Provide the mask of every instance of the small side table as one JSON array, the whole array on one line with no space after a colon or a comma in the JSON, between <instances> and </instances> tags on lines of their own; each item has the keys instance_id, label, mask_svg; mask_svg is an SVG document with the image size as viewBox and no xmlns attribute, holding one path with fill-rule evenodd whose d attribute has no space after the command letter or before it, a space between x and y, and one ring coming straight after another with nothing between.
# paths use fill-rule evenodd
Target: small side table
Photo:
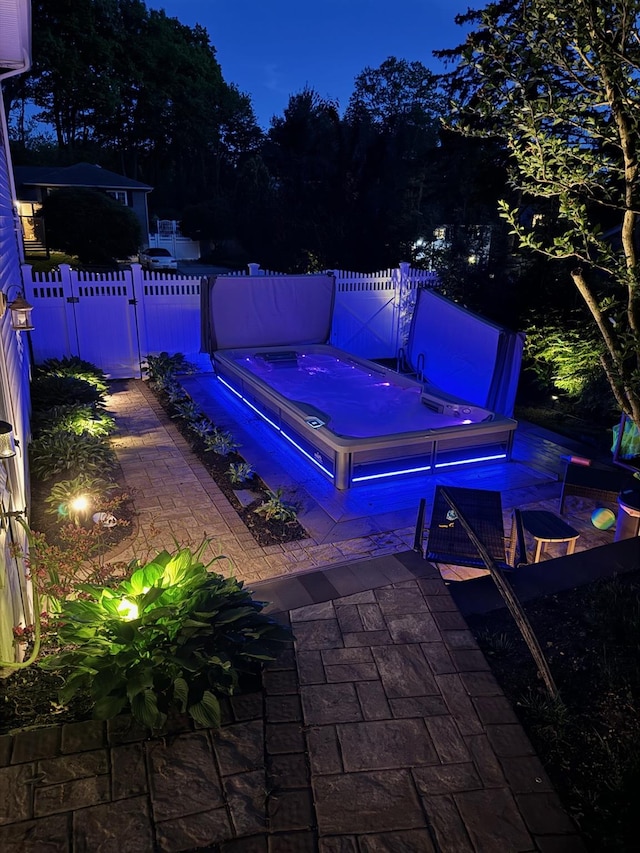
<instances>
[{"instance_id":1,"label":"small side table","mask_svg":"<svg viewBox=\"0 0 640 853\"><path fill-rule=\"evenodd\" d=\"M521 510L521 519L523 527L534 539L536 543L534 558L534 563L540 562L543 544L548 543L567 542L567 555L574 554L576 541L580 534L567 523L550 511L542 510Z\"/></svg>"}]
</instances>

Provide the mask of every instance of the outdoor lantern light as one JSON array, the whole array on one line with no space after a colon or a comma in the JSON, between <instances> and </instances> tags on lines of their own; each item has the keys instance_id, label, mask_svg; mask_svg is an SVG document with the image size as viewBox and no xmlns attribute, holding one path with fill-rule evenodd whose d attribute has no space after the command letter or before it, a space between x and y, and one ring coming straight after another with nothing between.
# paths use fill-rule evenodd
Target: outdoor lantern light
<instances>
[{"instance_id":1,"label":"outdoor lantern light","mask_svg":"<svg viewBox=\"0 0 640 853\"><path fill-rule=\"evenodd\" d=\"M19 291L14 300L8 303L8 296L5 292L0 294L0 317L2 317L8 308L11 312L11 325L14 330L19 331L30 331L34 329L31 320L31 313L34 307L28 303L18 285L13 285Z\"/></svg>"},{"instance_id":2,"label":"outdoor lantern light","mask_svg":"<svg viewBox=\"0 0 640 853\"><path fill-rule=\"evenodd\" d=\"M4 421L0 421L0 458L13 458L16 454L16 444L12 425L9 423Z\"/></svg>"},{"instance_id":3,"label":"outdoor lantern light","mask_svg":"<svg viewBox=\"0 0 640 853\"><path fill-rule=\"evenodd\" d=\"M19 331L30 331L35 328L31 321L31 314L33 307L27 301L21 293L7 306L11 312L11 325L14 330Z\"/></svg>"}]
</instances>

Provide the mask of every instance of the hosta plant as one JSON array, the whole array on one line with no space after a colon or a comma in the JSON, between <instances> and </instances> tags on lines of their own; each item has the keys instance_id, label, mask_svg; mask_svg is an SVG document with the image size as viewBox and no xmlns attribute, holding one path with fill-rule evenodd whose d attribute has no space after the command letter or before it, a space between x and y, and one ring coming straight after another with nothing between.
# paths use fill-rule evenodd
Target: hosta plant
<instances>
[{"instance_id":1,"label":"hosta plant","mask_svg":"<svg viewBox=\"0 0 640 853\"><path fill-rule=\"evenodd\" d=\"M47 512L57 515L59 520L74 519L78 514L78 510L74 508L74 501L83 496L87 502L87 509L94 511L101 509L101 503L108 493L118 487L116 484L99 477L94 477L85 472L70 480L60 481L54 485L45 501L48 505Z\"/></svg>"},{"instance_id":2,"label":"hosta plant","mask_svg":"<svg viewBox=\"0 0 640 853\"><path fill-rule=\"evenodd\" d=\"M290 637L289 630L261 612L265 603L254 600L241 582L210 571L200 559L204 544L196 554L185 548L171 554L164 551L115 587L81 584L82 599L64 601L57 621L59 639L68 649L41 661L43 667L61 672L65 681L58 700L64 704L80 690L89 691L95 703L94 717L106 720L126 711L150 729L161 729L171 711L188 713L198 724L217 727L220 723L219 697L234 694L244 672L253 674L262 662L275 659Z\"/></svg>"},{"instance_id":3,"label":"hosta plant","mask_svg":"<svg viewBox=\"0 0 640 853\"><path fill-rule=\"evenodd\" d=\"M254 474L253 466L249 463L245 462L241 462L237 463L231 463L227 471L230 480L232 484L237 485L242 484L253 478Z\"/></svg>"},{"instance_id":4,"label":"hosta plant","mask_svg":"<svg viewBox=\"0 0 640 853\"><path fill-rule=\"evenodd\" d=\"M115 419L103 410L86 404L58 405L50 409L36 413L34 420L34 429L41 431L47 430L69 432L79 435L86 434L107 437L116 431Z\"/></svg>"},{"instance_id":5,"label":"hosta plant","mask_svg":"<svg viewBox=\"0 0 640 853\"><path fill-rule=\"evenodd\" d=\"M192 432L201 439L204 440L213 432L214 428L210 420L206 417L202 417L189 423L188 426L191 432Z\"/></svg>"},{"instance_id":6,"label":"hosta plant","mask_svg":"<svg viewBox=\"0 0 640 853\"><path fill-rule=\"evenodd\" d=\"M240 446L229 432L221 430L217 428L204 437L205 448L205 452L210 451L222 456L226 456L237 450Z\"/></svg>"},{"instance_id":7,"label":"hosta plant","mask_svg":"<svg viewBox=\"0 0 640 853\"><path fill-rule=\"evenodd\" d=\"M190 423L194 423L200 421L203 416L202 412L199 407L194 401L187 397L173 404L174 413L171 417L176 418L180 418Z\"/></svg>"},{"instance_id":8,"label":"hosta plant","mask_svg":"<svg viewBox=\"0 0 640 853\"><path fill-rule=\"evenodd\" d=\"M31 395L33 408L41 411L53 408L61 404L85 404L95 406L104 406L106 396L104 392L97 389L93 384L86 380L69 376L44 375L34 378L31 384Z\"/></svg>"},{"instance_id":9,"label":"hosta plant","mask_svg":"<svg viewBox=\"0 0 640 853\"><path fill-rule=\"evenodd\" d=\"M284 501L282 497L283 493L282 488L275 491L267 490L267 499L258 507L253 512L262 515L268 520L274 520L286 522L297 520L297 506L293 503Z\"/></svg>"},{"instance_id":10,"label":"hosta plant","mask_svg":"<svg viewBox=\"0 0 640 853\"><path fill-rule=\"evenodd\" d=\"M188 374L194 372L194 367L186 358L183 353L175 353L171 355L168 352L164 351L156 355L147 355L142 365L150 381L154 385L161 384L169 377L173 378L178 374Z\"/></svg>"},{"instance_id":11,"label":"hosta plant","mask_svg":"<svg viewBox=\"0 0 640 853\"><path fill-rule=\"evenodd\" d=\"M94 386L100 393L106 393L108 389L107 378L104 372L95 365L76 356L48 359L35 367L35 376L47 376L70 377L83 380Z\"/></svg>"},{"instance_id":12,"label":"hosta plant","mask_svg":"<svg viewBox=\"0 0 640 853\"><path fill-rule=\"evenodd\" d=\"M33 441L31 448L31 466L34 474L44 480L50 479L57 474L67 471L79 473L83 471L95 475L104 474L116 465L115 453L104 438L86 434L80 435L64 432L46 431Z\"/></svg>"}]
</instances>

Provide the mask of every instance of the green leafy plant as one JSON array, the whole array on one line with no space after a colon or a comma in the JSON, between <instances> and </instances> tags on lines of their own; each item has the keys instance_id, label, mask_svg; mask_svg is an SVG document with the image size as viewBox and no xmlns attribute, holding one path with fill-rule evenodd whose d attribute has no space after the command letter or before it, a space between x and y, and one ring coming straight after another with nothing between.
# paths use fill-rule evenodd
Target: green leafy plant
<instances>
[{"instance_id":1,"label":"green leafy plant","mask_svg":"<svg viewBox=\"0 0 640 853\"><path fill-rule=\"evenodd\" d=\"M289 631L262 612L265 603L254 600L240 581L212 572L200 561L204 544L195 554L184 548L171 555L165 550L144 566L136 566L132 575L114 588L89 584L79 585L83 598L63 602L58 621L59 640L69 648L42 661L41 665L50 670L61 670L66 677L59 699L64 704L80 690L88 690L95 701L94 716L104 720L128 711L145 726L156 730L162 728L170 711L186 712L201 725L218 726L220 722L219 697L235 693L244 673L253 675L262 662L274 659L290 636Z\"/></svg>"},{"instance_id":2,"label":"green leafy plant","mask_svg":"<svg viewBox=\"0 0 640 853\"><path fill-rule=\"evenodd\" d=\"M59 612L63 601L77 594L77 585L82 582L103 583L110 582L115 574L122 574L121 567L103 562L100 556L103 546L104 529L99 525L93 525L88 528L67 524L60 531L60 544L49 543L44 534L36 531L30 532L29 551L25 556L25 562L29 569L30 577L42 600L44 609L49 613Z\"/></svg>"},{"instance_id":3,"label":"green leafy plant","mask_svg":"<svg viewBox=\"0 0 640 853\"><path fill-rule=\"evenodd\" d=\"M297 520L297 506L292 503L282 500L283 490L278 488L275 492L271 490L267 490L267 499L258 507L253 512L262 515L268 520L274 520L286 522Z\"/></svg>"},{"instance_id":4,"label":"green leafy plant","mask_svg":"<svg viewBox=\"0 0 640 853\"><path fill-rule=\"evenodd\" d=\"M514 640L505 632L492 632L487 630L479 633L478 638L482 646L485 653L494 656L509 656L516 648Z\"/></svg>"},{"instance_id":5,"label":"green leafy plant","mask_svg":"<svg viewBox=\"0 0 640 853\"><path fill-rule=\"evenodd\" d=\"M238 463L231 463L227 471L230 480L232 484L242 484L253 478L254 474L253 466L249 463L245 462L240 462Z\"/></svg>"},{"instance_id":6,"label":"green leafy plant","mask_svg":"<svg viewBox=\"0 0 640 853\"><path fill-rule=\"evenodd\" d=\"M101 503L108 493L116 488L116 484L99 477L93 477L85 472L72 479L61 481L55 484L45 502L49 505L47 511L56 515L61 520L74 520L78 518L79 512L74 506L74 501L82 495L87 501L87 509L91 508L94 512L101 509Z\"/></svg>"},{"instance_id":7,"label":"green leafy plant","mask_svg":"<svg viewBox=\"0 0 640 853\"><path fill-rule=\"evenodd\" d=\"M187 395L182 386L177 382L173 376L167 376L159 381L155 387L166 395L169 403L174 404L187 398Z\"/></svg>"},{"instance_id":8,"label":"green leafy plant","mask_svg":"<svg viewBox=\"0 0 640 853\"><path fill-rule=\"evenodd\" d=\"M199 407L194 401L187 397L184 398L184 399L174 403L174 411L173 418L179 418L187 421L189 425L201 421L203 417L202 412Z\"/></svg>"},{"instance_id":9,"label":"green leafy plant","mask_svg":"<svg viewBox=\"0 0 640 853\"><path fill-rule=\"evenodd\" d=\"M90 404L94 406L104 406L105 393L97 389L91 382L70 376L44 375L33 379L31 386L31 396L34 409L43 410L51 409L61 404Z\"/></svg>"},{"instance_id":10,"label":"green leafy plant","mask_svg":"<svg viewBox=\"0 0 640 853\"><path fill-rule=\"evenodd\" d=\"M100 392L104 394L108 391L107 377L102 370L95 365L76 356L59 359L51 358L36 366L35 373L36 377L45 376L70 377L83 380L94 386Z\"/></svg>"},{"instance_id":11,"label":"green leafy plant","mask_svg":"<svg viewBox=\"0 0 640 853\"><path fill-rule=\"evenodd\" d=\"M183 353L175 353L171 356L167 351L163 351L156 355L147 355L142 365L149 379L154 385L160 383L168 378L173 378L178 374L189 374L194 372L194 367L186 358Z\"/></svg>"},{"instance_id":12,"label":"green leafy plant","mask_svg":"<svg viewBox=\"0 0 640 853\"><path fill-rule=\"evenodd\" d=\"M229 432L215 429L204 438L205 448L205 452L212 451L217 454L223 456L227 456L231 453L236 451L240 446Z\"/></svg>"},{"instance_id":13,"label":"green leafy plant","mask_svg":"<svg viewBox=\"0 0 640 853\"><path fill-rule=\"evenodd\" d=\"M89 435L76 435L66 432L46 431L32 442L31 449L31 465L33 473L43 480L47 480L64 471L86 472L93 475L100 475L115 467L116 459L114 451L102 437Z\"/></svg>"},{"instance_id":14,"label":"green leafy plant","mask_svg":"<svg viewBox=\"0 0 640 853\"><path fill-rule=\"evenodd\" d=\"M202 417L194 421L189 422L188 426L191 432L192 432L203 440L206 440L207 436L211 434L214 429L213 425L207 417Z\"/></svg>"},{"instance_id":15,"label":"green leafy plant","mask_svg":"<svg viewBox=\"0 0 640 853\"><path fill-rule=\"evenodd\" d=\"M70 432L78 435L86 434L105 437L112 434L116 431L115 419L104 411L90 405L78 404L58 406L36 413L34 417L34 429L38 431L46 430Z\"/></svg>"}]
</instances>

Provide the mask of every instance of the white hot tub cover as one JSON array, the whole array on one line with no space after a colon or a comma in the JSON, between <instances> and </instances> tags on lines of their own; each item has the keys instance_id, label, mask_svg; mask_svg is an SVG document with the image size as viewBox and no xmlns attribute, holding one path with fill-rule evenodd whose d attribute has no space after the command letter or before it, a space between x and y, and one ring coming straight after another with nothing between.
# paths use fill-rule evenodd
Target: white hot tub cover
<instances>
[{"instance_id":1,"label":"white hot tub cover","mask_svg":"<svg viewBox=\"0 0 640 853\"><path fill-rule=\"evenodd\" d=\"M336 278L331 274L314 275L250 276L212 276L201 281L201 351L211 353L221 349L313 344L325 344L330 336Z\"/></svg>"}]
</instances>

